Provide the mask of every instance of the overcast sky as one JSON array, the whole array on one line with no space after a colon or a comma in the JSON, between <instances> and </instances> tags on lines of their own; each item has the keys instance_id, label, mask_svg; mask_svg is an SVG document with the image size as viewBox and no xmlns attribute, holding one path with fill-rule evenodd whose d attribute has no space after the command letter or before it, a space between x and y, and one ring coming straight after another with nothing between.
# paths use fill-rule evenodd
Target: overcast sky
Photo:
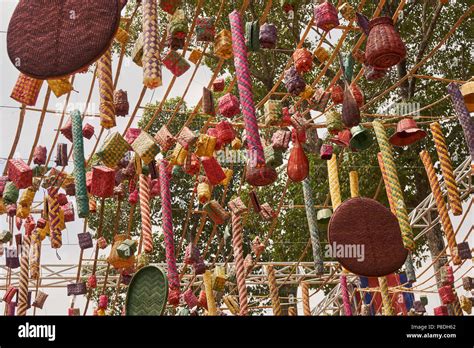
<instances>
[{"instance_id":1,"label":"overcast sky","mask_svg":"<svg viewBox=\"0 0 474 348\"><path fill-rule=\"evenodd\" d=\"M5 160L8 156L15 134L19 117L19 104L13 100L9 96L17 78L18 72L9 60L6 50L6 34L9 20L17 2L13 0L2 0L0 11L0 68L1 74L0 95L0 170L3 171ZM79 258L79 250L76 234L82 232L84 222L76 216L76 222L66 224L67 228L63 233L63 245L58 252L62 260L57 259L55 250L51 249L48 238L43 243L41 263L48 264L77 265ZM121 73L117 89L127 90L130 103L130 111L132 111L142 89L142 70L126 57ZM33 111L26 111L25 122L15 156L17 158L28 159L37 129L40 113ZM43 309L36 312L44 315L53 314L66 315L71 298L66 297L66 288L54 289L42 289L50 295ZM92 73L86 74L77 74L74 84L74 89L78 92L73 92L70 98L70 109L78 108L82 113L92 78ZM206 66L200 66L186 98L187 105L194 106L201 96L202 87L207 85L212 73ZM47 114L45 118L38 144L45 145L50 152L54 134L58 126L61 114ZM147 91L142 105L150 101L160 101L172 76L167 69L163 67L163 87L158 88L154 91ZM192 73L194 67L191 63L191 69L186 73L177 79L169 97L181 96ZM48 109L62 111L65 96L58 99L51 93ZM460 230L457 240L461 242L474 220L472 213ZM429 301L428 310L432 312L432 308L439 305L439 300L437 294L429 294ZM94 113L98 113L98 102L99 98L96 85L90 111ZM117 117L117 127L111 130L118 130L122 131L128 122L128 117ZM35 107L41 109L47 86L45 82ZM85 122L92 124L98 134L99 126L99 119L94 117L86 117ZM90 153L95 142L95 137L90 140L85 140L85 150L86 156ZM0 229L7 229L7 215L1 215L0 220ZM457 272L456 276L463 274L473 263L468 260L463 267ZM83 308L84 299L81 295L76 301L76 307ZM93 249L87 249L84 258L93 258ZM313 306L322 299L322 293L317 296L313 296ZM429 278L433 274L431 268L419 281ZM37 202L42 200L43 192L38 192L35 198ZM70 147L70 142L60 135L58 142L66 142ZM335 41L339 37L338 33L332 33L331 40ZM75 278L76 272L73 268L67 275ZM453 217L453 223L456 227L460 218ZM108 248L104 251L100 251L100 255L108 255ZM422 287L434 284L433 278ZM67 166L66 171L71 172L73 166ZM0 277L4 278L4 271L0 270ZM457 291L461 294L465 293L462 288ZM106 131L103 136L103 140L110 131ZM1 257L0 262L4 264L5 258ZM470 236L471 247L474 237ZM117 59L114 59L114 72ZM0 287L0 296L4 290ZM455 284L460 285L460 278ZM140 109L138 116L143 113Z\"/></svg>"}]
</instances>

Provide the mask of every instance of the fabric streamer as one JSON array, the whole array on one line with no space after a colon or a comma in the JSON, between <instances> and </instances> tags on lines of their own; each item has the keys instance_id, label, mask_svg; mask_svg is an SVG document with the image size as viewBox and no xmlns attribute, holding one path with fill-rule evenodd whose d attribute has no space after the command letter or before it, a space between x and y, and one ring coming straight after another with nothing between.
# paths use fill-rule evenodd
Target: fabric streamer
<instances>
[{"instance_id":1,"label":"fabric streamer","mask_svg":"<svg viewBox=\"0 0 474 348\"><path fill-rule=\"evenodd\" d=\"M210 271L208 270L207 269L203 275L203 280L205 288L206 298L207 302L208 314L209 316L213 316L217 315L217 309L212 287L212 275Z\"/></svg>"},{"instance_id":2,"label":"fabric streamer","mask_svg":"<svg viewBox=\"0 0 474 348\"><path fill-rule=\"evenodd\" d=\"M151 223L150 202L150 191L148 178L145 174L140 174L139 184L140 204L140 209L142 225L142 236L144 245L144 249L145 253L151 253L153 250L153 243Z\"/></svg>"},{"instance_id":3,"label":"fabric streamer","mask_svg":"<svg viewBox=\"0 0 474 348\"><path fill-rule=\"evenodd\" d=\"M267 266L268 280L270 290L270 294L274 316L282 316L280 300L276 280L275 272L273 266L269 265Z\"/></svg>"},{"instance_id":4,"label":"fabric streamer","mask_svg":"<svg viewBox=\"0 0 474 348\"><path fill-rule=\"evenodd\" d=\"M31 240L30 251L30 259L29 263L30 267L30 279L39 279L40 266L41 246L41 241L38 230L36 229L35 229L32 234Z\"/></svg>"},{"instance_id":5,"label":"fabric streamer","mask_svg":"<svg viewBox=\"0 0 474 348\"><path fill-rule=\"evenodd\" d=\"M162 85L162 77L160 56L159 47L160 44L158 36L158 23L157 0L143 0L142 4L143 22L143 55L142 59L143 71L143 84L148 88L153 89Z\"/></svg>"},{"instance_id":6,"label":"fabric streamer","mask_svg":"<svg viewBox=\"0 0 474 348\"><path fill-rule=\"evenodd\" d=\"M302 282L301 284L302 288L302 293L303 311L305 316L311 316L310 304L309 287L307 283L306 282Z\"/></svg>"},{"instance_id":7,"label":"fabric streamer","mask_svg":"<svg viewBox=\"0 0 474 348\"><path fill-rule=\"evenodd\" d=\"M179 276L176 264L172 218L171 196L170 189L170 174L168 168L169 162L165 160L161 160L159 167L159 171L162 207L162 211L163 229L166 252L166 258L168 269L168 276L169 286L172 291L179 292L180 286Z\"/></svg>"},{"instance_id":8,"label":"fabric streamer","mask_svg":"<svg viewBox=\"0 0 474 348\"><path fill-rule=\"evenodd\" d=\"M76 202L78 210L78 216L81 218L86 218L89 214L89 201L86 183L86 175L83 140L82 127L82 120L80 111L76 110L71 113L72 126L74 159L74 172L75 192Z\"/></svg>"},{"instance_id":9,"label":"fabric streamer","mask_svg":"<svg viewBox=\"0 0 474 348\"><path fill-rule=\"evenodd\" d=\"M379 285L381 292L382 301L384 310L384 315L388 316L392 316L395 315L392 305L391 299L389 295L388 286L388 285L386 277L379 277L378 279Z\"/></svg>"},{"instance_id":10,"label":"fabric streamer","mask_svg":"<svg viewBox=\"0 0 474 348\"><path fill-rule=\"evenodd\" d=\"M241 16L236 9L229 15L232 37L232 42L234 57L234 62L238 86L240 101L242 108L242 112L244 119L245 128L248 147L248 157L251 159L256 159L256 163L260 165L265 165L265 161L264 152L259 133L257 119L255 113L255 109L252 90L252 83L247 58L247 51L245 43L245 36Z\"/></svg>"},{"instance_id":11,"label":"fabric streamer","mask_svg":"<svg viewBox=\"0 0 474 348\"><path fill-rule=\"evenodd\" d=\"M443 228L444 232L446 236L453 262L456 266L462 263L462 261L458 254L454 231L443 196L437 177L437 176L430 157L427 151L424 150L420 152L420 156L425 168L436 204L437 208Z\"/></svg>"},{"instance_id":12,"label":"fabric streamer","mask_svg":"<svg viewBox=\"0 0 474 348\"><path fill-rule=\"evenodd\" d=\"M18 299L18 305L17 316L25 316L27 311L28 305L28 293L29 271L29 251L31 239L30 235L25 235L22 244L22 250L20 264L20 273Z\"/></svg>"},{"instance_id":13,"label":"fabric streamer","mask_svg":"<svg viewBox=\"0 0 474 348\"><path fill-rule=\"evenodd\" d=\"M387 173L385 169L382 157L382 153L378 152L378 160L379 166L381 170L382 176L386 190L387 197L392 214L393 214L399 218L397 215L397 206L394 201L393 198L389 181L388 180ZM416 276L413 264L413 260L411 251L409 251L405 265L408 281L412 282L416 282ZM402 218L402 213L401 215L399 211L400 218ZM406 226L405 222L402 226ZM402 228L400 223L399 219L400 228ZM399 206L403 209L402 205Z\"/></svg>"},{"instance_id":14,"label":"fabric streamer","mask_svg":"<svg viewBox=\"0 0 474 348\"><path fill-rule=\"evenodd\" d=\"M449 154L447 146L446 141L443 135L440 124L438 122L430 123L430 128L432 133L436 149L441 165L441 169L446 187L451 210L454 215L457 216L462 214L462 209L461 200L458 188L456 183L451 160Z\"/></svg>"},{"instance_id":15,"label":"fabric streamer","mask_svg":"<svg viewBox=\"0 0 474 348\"><path fill-rule=\"evenodd\" d=\"M324 272L324 268L321 248L319 236L319 231L317 225L317 214L315 210L315 206L309 178L305 178L302 182L304 198L306 213L310 235L312 246L315 269L316 274L321 274Z\"/></svg>"},{"instance_id":16,"label":"fabric streamer","mask_svg":"<svg viewBox=\"0 0 474 348\"><path fill-rule=\"evenodd\" d=\"M243 228L241 215L239 215L232 213L232 241L235 263L236 269L237 287L239 295L240 315L245 317L248 313L248 301L247 290L245 281L246 275L243 252L242 244L243 238L242 234Z\"/></svg>"},{"instance_id":17,"label":"fabric streamer","mask_svg":"<svg viewBox=\"0 0 474 348\"><path fill-rule=\"evenodd\" d=\"M103 128L108 129L116 126L115 111L113 96L114 91L112 75L111 49L109 48L98 61L97 69L97 73L99 81L100 107L99 105L100 119L100 123Z\"/></svg>"},{"instance_id":18,"label":"fabric streamer","mask_svg":"<svg viewBox=\"0 0 474 348\"><path fill-rule=\"evenodd\" d=\"M386 173L387 179L394 202L403 201L403 192L400 185L393 155L393 151L384 127L380 121L373 121L373 125L382 155L382 160ZM400 212L397 213L397 217L402 217L399 221L404 247L410 251L414 251L416 247L413 237L413 233L409 222L408 213L404 207Z\"/></svg>"},{"instance_id":19,"label":"fabric streamer","mask_svg":"<svg viewBox=\"0 0 474 348\"><path fill-rule=\"evenodd\" d=\"M457 116L462 127L471 157L471 168L474 168L474 125L469 112L465 104L463 96L457 84L452 81L447 87L448 92L451 96L451 97Z\"/></svg>"},{"instance_id":20,"label":"fabric streamer","mask_svg":"<svg viewBox=\"0 0 474 348\"><path fill-rule=\"evenodd\" d=\"M51 188L48 198L48 215L50 226L50 231L51 247L54 249L59 249L62 245L62 241L60 212L61 208L57 200L57 188Z\"/></svg>"}]
</instances>

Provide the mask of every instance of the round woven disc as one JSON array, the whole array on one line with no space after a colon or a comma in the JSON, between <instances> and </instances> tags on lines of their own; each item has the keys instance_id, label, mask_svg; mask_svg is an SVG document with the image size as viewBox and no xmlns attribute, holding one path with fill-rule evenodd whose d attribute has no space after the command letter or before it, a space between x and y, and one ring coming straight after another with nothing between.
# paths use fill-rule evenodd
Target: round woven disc
<instances>
[{"instance_id":1,"label":"round woven disc","mask_svg":"<svg viewBox=\"0 0 474 348\"><path fill-rule=\"evenodd\" d=\"M119 0L96 0L92 1L78 0L21 0L14 11L9 24L7 36L7 44L8 54L13 64L23 73L31 77L39 79L48 79L66 76L80 70L96 61L108 48L118 28L120 20L120 7Z\"/></svg>"},{"instance_id":2,"label":"round woven disc","mask_svg":"<svg viewBox=\"0 0 474 348\"><path fill-rule=\"evenodd\" d=\"M376 277L388 275L398 270L404 263L407 257L407 251L404 247L397 218L384 206L373 199L365 198L353 198L346 201L338 207L332 216L328 228L328 239L333 251L333 256L341 263L343 267L355 274L363 276ZM363 252L362 256L357 250L361 251L363 245ZM337 255L344 250L344 254Z\"/></svg>"}]
</instances>

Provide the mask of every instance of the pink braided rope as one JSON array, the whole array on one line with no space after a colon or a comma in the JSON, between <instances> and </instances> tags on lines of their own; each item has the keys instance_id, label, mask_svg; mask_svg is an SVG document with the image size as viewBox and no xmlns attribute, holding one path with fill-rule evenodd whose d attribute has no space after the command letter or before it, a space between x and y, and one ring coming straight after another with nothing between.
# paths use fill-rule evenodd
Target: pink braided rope
<instances>
[{"instance_id":1,"label":"pink braided rope","mask_svg":"<svg viewBox=\"0 0 474 348\"><path fill-rule=\"evenodd\" d=\"M343 302L345 315L348 316L352 316L352 312L351 308L347 286L347 278L345 275L341 275L340 280L341 289Z\"/></svg>"},{"instance_id":2,"label":"pink braided rope","mask_svg":"<svg viewBox=\"0 0 474 348\"><path fill-rule=\"evenodd\" d=\"M248 313L248 303L246 283L245 284L246 273L244 263L243 251L242 246L242 232L243 228L242 223L242 219L240 215L232 214L232 242L235 262L236 270L237 286L239 295L240 315L245 317Z\"/></svg>"},{"instance_id":3,"label":"pink braided rope","mask_svg":"<svg viewBox=\"0 0 474 348\"><path fill-rule=\"evenodd\" d=\"M235 9L229 16L230 23L231 27L234 62L239 92L241 106L243 115L248 145L248 157L252 160L256 158L257 164L265 164L265 160L263 148L261 143L253 98L251 77L248 65L247 56L247 51L245 43L244 32L240 13Z\"/></svg>"},{"instance_id":4,"label":"pink braided rope","mask_svg":"<svg viewBox=\"0 0 474 348\"><path fill-rule=\"evenodd\" d=\"M162 205L162 213L163 229L166 253L166 258L168 269L168 278L170 289L179 291L180 287L179 275L177 270L174 246L174 238L172 220L171 198L170 187L170 174L168 171L168 161L162 160L159 166L159 171Z\"/></svg>"},{"instance_id":5,"label":"pink braided rope","mask_svg":"<svg viewBox=\"0 0 474 348\"><path fill-rule=\"evenodd\" d=\"M148 177L144 174L140 174L139 185L140 193L140 207L142 226L142 233L144 248L144 253L151 253L153 250L153 244L151 224L150 209L149 200L150 202L150 193Z\"/></svg>"}]
</instances>

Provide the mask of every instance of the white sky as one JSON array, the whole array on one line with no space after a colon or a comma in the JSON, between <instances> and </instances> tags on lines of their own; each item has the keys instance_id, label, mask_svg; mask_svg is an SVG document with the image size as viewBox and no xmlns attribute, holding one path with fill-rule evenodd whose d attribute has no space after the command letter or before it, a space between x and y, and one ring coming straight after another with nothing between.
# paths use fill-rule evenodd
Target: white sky
<instances>
[{"instance_id":1,"label":"white sky","mask_svg":"<svg viewBox=\"0 0 474 348\"><path fill-rule=\"evenodd\" d=\"M0 10L0 70L1 74L0 95L0 168L2 172L14 138L19 116L19 104L9 97L18 75L17 71L11 63L6 52L6 33L8 26L8 22L17 2L13 0L2 0ZM82 221L76 215L76 221L67 225L67 230L63 231L63 246L59 250L61 261L57 259L55 251L49 247L49 239L43 242L41 263L48 264L77 264L79 257L79 251L76 234L82 232ZM137 66L126 57L121 73L117 89L127 90L130 103L130 112L132 112L142 88L142 73L141 68ZM41 112L26 111L25 122L15 157L27 159L31 150ZM43 290L50 295L43 310L36 310L39 315L66 315L71 298L66 296L66 288ZM70 109L78 108L82 113L93 73L75 75L74 88L80 93L72 93L70 100ZM206 66L200 66L186 98L186 102L190 106L195 105L201 96L203 86L206 86L212 74ZM54 131L58 125L60 115L47 114L44 121L43 128L38 144L45 145L50 152ZM163 86L153 91L147 91L142 106L150 101L160 101L172 76L167 69L163 67ZM169 97L181 96L192 73L195 65L191 64L191 69L177 80ZM61 112L65 96L58 99L51 93L48 109L56 109ZM474 222L474 215L470 214L460 231L457 240L461 241ZM428 312L432 313L432 309L440 304L437 294L429 294ZM98 113L98 97L97 84L92 99L92 107L91 112ZM117 127L112 130L123 130L128 121L128 117L117 117ZM87 117L84 123L90 123L95 127L97 135L99 130L99 118ZM90 141L85 139L85 153L89 155L95 142L93 137ZM36 107L41 108L47 87L44 83ZM472 261L467 261L460 270L456 272L456 276L463 274L468 268L472 268ZM1 215L0 220L0 229L7 229L7 215ZM83 308L85 298L81 296L76 299L76 307ZM313 306L322 299L323 295L319 293L311 299ZM93 258L93 249L87 249L83 258ZM422 281L430 277L433 273L431 269L417 281ZM452 221L455 229L459 221L459 217L453 217ZM61 134L58 142L70 143ZM42 193L37 193L35 201L42 201ZM331 40L336 41L340 35L333 33ZM472 234L469 239L470 244L474 246L474 240ZM100 251L100 255L108 255L108 248L104 251ZM468 295L461 287L457 293ZM423 288L434 283L432 278ZM67 166L66 171L71 172L73 166ZM0 262L4 265L4 257L0 257ZM101 140L105 139L108 132L105 132ZM457 279L456 285L460 284L461 279ZM76 276L73 270L70 275ZM143 113L140 109L138 116ZM115 58L113 72L115 72ZM302 307L298 310L302 314ZM17 109L6 108L10 106ZM89 308L93 307L92 303Z\"/></svg>"}]
</instances>

